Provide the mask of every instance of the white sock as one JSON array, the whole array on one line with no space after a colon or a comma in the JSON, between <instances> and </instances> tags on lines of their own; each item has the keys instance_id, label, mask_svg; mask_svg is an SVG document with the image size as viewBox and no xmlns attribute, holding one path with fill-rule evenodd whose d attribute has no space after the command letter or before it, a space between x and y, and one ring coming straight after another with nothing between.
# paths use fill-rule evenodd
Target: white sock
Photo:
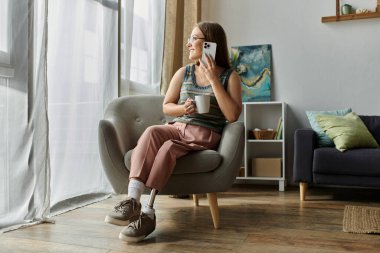
<instances>
[{"instance_id":1,"label":"white sock","mask_svg":"<svg viewBox=\"0 0 380 253\"><path fill-rule=\"evenodd\" d=\"M141 182L135 179L130 179L128 187L128 197L134 198L138 203L140 203L140 199L142 194L144 191L145 187L144 183Z\"/></svg>"},{"instance_id":2,"label":"white sock","mask_svg":"<svg viewBox=\"0 0 380 253\"><path fill-rule=\"evenodd\" d=\"M146 205L142 208L142 212L146 214L152 219L154 219L155 209L150 207L147 205Z\"/></svg>"}]
</instances>

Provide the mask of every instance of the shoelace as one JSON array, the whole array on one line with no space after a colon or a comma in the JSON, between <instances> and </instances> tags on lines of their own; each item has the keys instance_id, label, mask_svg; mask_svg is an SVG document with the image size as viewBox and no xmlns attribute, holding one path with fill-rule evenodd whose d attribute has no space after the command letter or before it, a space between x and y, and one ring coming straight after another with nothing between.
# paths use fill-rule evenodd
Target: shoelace
<instances>
[{"instance_id":1,"label":"shoelace","mask_svg":"<svg viewBox=\"0 0 380 253\"><path fill-rule=\"evenodd\" d=\"M132 205L132 210L136 209L135 208L136 202L130 199L126 199L128 200L125 200L121 202L116 206L115 207L115 211L120 212L124 214L126 214L129 210L129 203L133 204Z\"/></svg>"},{"instance_id":2,"label":"shoelace","mask_svg":"<svg viewBox=\"0 0 380 253\"><path fill-rule=\"evenodd\" d=\"M136 220L128 225L128 228L131 228L135 230L139 229L141 226L143 215L145 219L145 216L147 215L143 214L141 215L140 215L139 219Z\"/></svg>"}]
</instances>

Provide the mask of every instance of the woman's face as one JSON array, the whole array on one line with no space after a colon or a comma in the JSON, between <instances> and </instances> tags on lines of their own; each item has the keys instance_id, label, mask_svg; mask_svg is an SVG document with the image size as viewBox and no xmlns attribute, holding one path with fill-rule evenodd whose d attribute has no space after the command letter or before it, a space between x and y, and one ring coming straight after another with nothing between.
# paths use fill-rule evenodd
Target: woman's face
<instances>
[{"instance_id":1,"label":"woman's face","mask_svg":"<svg viewBox=\"0 0 380 253\"><path fill-rule=\"evenodd\" d=\"M200 59L202 55L203 45L204 39L204 35L198 27L195 27L192 32L190 37L188 39L187 46L189 50L189 59L195 61Z\"/></svg>"}]
</instances>

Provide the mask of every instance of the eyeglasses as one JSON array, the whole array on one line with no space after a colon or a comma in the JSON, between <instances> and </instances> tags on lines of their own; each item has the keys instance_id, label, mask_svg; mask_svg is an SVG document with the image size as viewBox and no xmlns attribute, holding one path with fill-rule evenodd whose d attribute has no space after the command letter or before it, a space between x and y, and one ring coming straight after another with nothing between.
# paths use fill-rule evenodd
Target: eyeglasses
<instances>
[{"instance_id":1,"label":"eyeglasses","mask_svg":"<svg viewBox=\"0 0 380 253\"><path fill-rule=\"evenodd\" d=\"M192 44L193 42L199 39L204 39L206 38L201 38L192 36L188 38L187 41L187 42Z\"/></svg>"}]
</instances>

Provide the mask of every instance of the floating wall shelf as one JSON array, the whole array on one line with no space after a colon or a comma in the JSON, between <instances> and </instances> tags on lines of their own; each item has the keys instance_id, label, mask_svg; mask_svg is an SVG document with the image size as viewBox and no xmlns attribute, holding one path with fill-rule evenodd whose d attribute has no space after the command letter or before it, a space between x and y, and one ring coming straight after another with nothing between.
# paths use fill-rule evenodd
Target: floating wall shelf
<instances>
[{"instance_id":1,"label":"floating wall shelf","mask_svg":"<svg viewBox=\"0 0 380 253\"><path fill-rule=\"evenodd\" d=\"M377 0L377 5L376 12L365 13L359 14L351 14L341 15L340 12L340 0L336 0L336 16L332 16L322 17L322 23L331 22L335 22L353 20L365 19L374 18L380 18L380 0Z\"/></svg>"}]
</instances>

